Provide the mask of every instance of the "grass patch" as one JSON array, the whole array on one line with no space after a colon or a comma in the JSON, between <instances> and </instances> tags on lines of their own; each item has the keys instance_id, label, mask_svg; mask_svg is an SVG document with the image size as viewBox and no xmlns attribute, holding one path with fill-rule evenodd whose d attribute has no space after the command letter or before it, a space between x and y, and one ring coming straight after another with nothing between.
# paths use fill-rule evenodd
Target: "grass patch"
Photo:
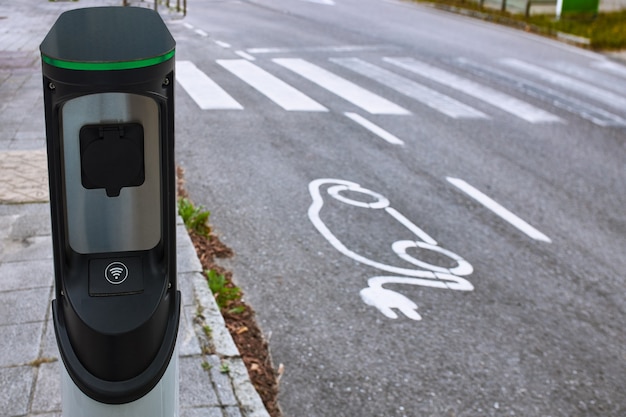
<instances>
[{"instance_id":1,"label":"grass patch","mask_svg":"<svg viewBox=\"0 0 626 417\"><path fill-rule=\"evenodd\" d=\"M590 39L590 47L599 50L617 50L626 48L626 10L614 12L606 12L600 13L596 16L584 15L570 15L563 17L559 20L555 21L553 16L540 15L530 16L529 21L532 24L547 29L550 33L563 32Z\"/></svg>"},{"instance_id":2,"label":"grass patch","mask_svg":"<svg viewBox=\"0 0 626 417\"><path fill-rule=\"evenodd\" d=\"M557 33L561 32L589 39L589 48L596 50L615 50L626 49L626 10L607 12L601 12L596 15L584 14L569 14L562 16L560 20L556 20L555 14L532 15L526 18L523 13L515 13L505 12L488 7L480 7L479 1L467 0L413 0L417 2L429 3L458 12L463 11L469 11L474 13L464 13L469 15L498 23L516 27L529 31L549 36L556 37Z\"/></svg>"},{"instance_id":3,"label":"grass patch","mask_svg":"<svg viewBox=\"0 0 626 417\"><path fill-rule=\"evenodd\" d=\"M210 212L201 206L197 207L188 199L183 197L178 199L178 211L188 231L193 232L204 237L208 237L211 231L211 229L208 223Z\"/></svg>"},{"instance_id":4,"label":"grass patch","mask_svg":"<svg viewBox=\"0 0 626 417\"><path fill-rule=\"evenodd\" d=\"M209 287L214 295L216 302L220 309L228 309L227 312L237 314L245 311L245 307L241 305L231 306L242 299L242 294L241 289L227 280L225 276L212 269L206 272L207 279Z\"/></svg>"}]
</instances>

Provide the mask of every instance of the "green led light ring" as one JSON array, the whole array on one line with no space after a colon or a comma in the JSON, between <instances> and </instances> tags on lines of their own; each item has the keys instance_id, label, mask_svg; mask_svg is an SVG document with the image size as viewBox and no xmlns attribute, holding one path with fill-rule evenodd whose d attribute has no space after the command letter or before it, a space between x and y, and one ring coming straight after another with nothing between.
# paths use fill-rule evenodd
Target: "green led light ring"
<instances>
[{"instance_id":1,"label":"green led light ring","mask_svg":"<svg viewBox=\"0 0 626 417\"><path fill-rule=\"evenodd\" d=\"M120 70L124 70L142 68L156 65L164 62L172 58L175 54L175 50L172 51L160 56L133 61L113 62L82 62L68 61L52 58L42 54L43 61L50 65L60 68L74 70L97 71Z\"/></svg>"}]
</instances>

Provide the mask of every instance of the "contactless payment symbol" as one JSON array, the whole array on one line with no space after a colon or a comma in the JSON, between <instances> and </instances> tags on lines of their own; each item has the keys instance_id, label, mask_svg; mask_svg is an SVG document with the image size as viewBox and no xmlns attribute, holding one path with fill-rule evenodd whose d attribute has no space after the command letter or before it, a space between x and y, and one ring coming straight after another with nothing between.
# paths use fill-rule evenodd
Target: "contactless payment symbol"
<instances>
[{"instance_id":1,"label":"contactless payment symbol","mask_svg":"<svg viewBox=\"0 0 626 417\"><path fill-rule=\"evenodd\" d=\"M125 281L128 276L128 269L124 263L120 262L111 262L105 269L104 273L106 280L110 283L115 285L120 284Z\"/></svg>"}]
</instances>

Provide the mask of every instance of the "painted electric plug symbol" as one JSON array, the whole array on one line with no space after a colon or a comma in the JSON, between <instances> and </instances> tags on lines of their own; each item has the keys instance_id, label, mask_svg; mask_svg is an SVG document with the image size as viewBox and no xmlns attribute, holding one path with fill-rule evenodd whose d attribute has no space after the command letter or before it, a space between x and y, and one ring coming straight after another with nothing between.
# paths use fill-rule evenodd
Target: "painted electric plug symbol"
<instances>
[{"instance_id":1,"label":"painted electric plug symbol","mask_svg":"<svg viewBox=\"0 0 626 417\"><path fill-rule=\"evenodd\" d=\"M368 281L368 287L359 292L363 302L376 308L388 318L399 318L394 309L414 320L421 320L421 316L417 313L418 305L398 292L382 287L386 284L403 284L460 291L472 291L475 287L464 276L470 275L473 271L472 265L457 254L439 246L434 239L399 212L390 206L389 200L380 194L362 187L357 183L336 179L316 179L309 184L309 191L313 201L308 211L309 218L315 227L334 248L351 259L398 276L384 275L372 277ZM328 195L345 204L363 209L382 210L415 235L416 240L396 240L391 246L392 251L401 259L418 268L409 268L397 266L371 259L350 249L336 237L320 217L320 213L324 204L322 193L323 186ZM407 252L411 249L434 252L439 257L449 258L455 266L449 268L433 264L417 258ZM363 197L365 201L356 199L356 195Z\"/></svg>"}]
</instances>

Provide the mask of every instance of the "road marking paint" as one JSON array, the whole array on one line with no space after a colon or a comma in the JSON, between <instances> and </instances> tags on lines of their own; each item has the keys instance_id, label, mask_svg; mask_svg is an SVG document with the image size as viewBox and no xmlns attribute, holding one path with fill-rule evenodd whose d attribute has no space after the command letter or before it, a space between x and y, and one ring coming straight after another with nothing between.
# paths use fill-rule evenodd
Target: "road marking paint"
<instances>
[{"instance_id":1,"label":"road marking paint","mask_svg":"<svg viewBox=\"0 0 626 417\"><path fill-rule=\"evenodd\" d=\"M243 107L204 73L197 68L191 61L176 61L176 79L184 89L202 110L215 109L243 109Z\"/></svg>"},{"instance_id":2,"label":"road marking paint","mask_svg":"<svg viewBox=\"0 0 626 417\"><path fill-rule=\"evenodd\" d=\"M464 58L458 58L454 63L465 71L479 76L494 82L498 82L509 87L514 88L526 94L549 103L555 106L588 120L597 125L602 126L626 126L626 119L593 105L565 95L544 85L532 82L527 80L493 68L489 68L482 64L474 62Z\"/></svg>"},{"instance_id":3,"label":"road marking paint","mask_svg":"<svg viewBox=\"0 0 626 417\"><path fill-rule=\"evenodd\" d=\"M544 81L575 92L606 104L621 110L626 109L626 99L621 96L600 88L593 85L553 71L525 62L512 58L507 58L499 60L504 64L515 69L534 76Z\"/></svg>"},{"instance_id":4,"label":"road marking paint","mask_svg":"<svg viewBox=\"0 0 626 417\"><path fill-rule=\"evenodd\" d=\"M299 58L273 59L273 61L282 66L296 73L368 112L372 114L407 115L410 114L407 110L363 88L320 67Z\"/></svg>"},{"instance_id":5,"label":"road marking paint","mask_svg":"<svg viewBox=\"0 0 626 417\"><path fill-rule=\"evenodd\" d=\"M374 80L390 88L422 103L453 118L488 118L488 116L481 112L452 98L438 92L411 80L387 70L356 58L331 58L330 61L349 69Z\"/></svg>"},{"instance_id":6,"label":"road marking paint","mask_svg":"<svg viewBox=\"0 0 626 417\"><path fill-rule=\"evenodd\" d=\"M385 211L393 217L422 240L427 243L431 245L438 245L437 241L430 236L420 228L395 209L391 207L385 207Z\"/></svg>"},{"instance_id":7,"label":"road marking paint","mask_svg":"<svg viewBox=\"0 0 626 417\"><path fill-rule=\"evenodd\" d=\"M195 32L197 34L203 37L207 37L209 36L208 33L200 29L196 29Z\"/></svg>"},{"instance_id":8,"label":"road marking paint","mask_svg":"<svg viewBox=\"0 0 626 417\"><path fill-rule=\"evenodd\" d=\"M545 242L550 243L551 239L517 216L489 197L463 180L455 178L447 177L447 181L480 203L500 217L533 239Z\"/></svg>"},{"instance_id":9,"label":"road marking paint","mask_svg":"<svg viewBox=\"0 0 626 417\"><path fill-rule=\"evenodd\" d=\"M370 121L355 113L345 112L344 115L371 132L378 136L382 139L391 144L396 145L404 145L403 141Z\"/></svg>"},{"instance_id":10,"label":"road marking paint","mask_svg":"<svg viewBox=\"0 0 626 417\"><path fill-rule=\"evenodd\" d=\"M295 48L270 47L260 47L256 48L249 48L245 51L251 54L270 54L285 53L289 53L295 50Z\"/></svg>"},{"instance_id":11,"label":"road marking paint","mask_svg":"<svg viewBox=\"0 0 626 417\"><path fill-rule=\"evenodd\" d=\"M300 0L303 1L318 4L326 5L330 5L334 6L335 4L336 3L332 0Z\"/></svg>"},{"instance_id":12,"label":"road marking paint","mask_svg":"<svg viewBox=\"0 0 626 417\"><path fill-rule=\"evenodd\" d=\"M456 254L446 249L423 242L408 240L401 240L393 243L392 246L393 251L402 259L416 266L432 271L447 274L451 274L455 276L465 276L473 273L473 268L471 264ZM448 268L432 264L418 259L406 252L410 248L419 248L432 251L445 256L457 263L457 266L453 268Z\"/></svg>"},{"instance_id":13,"label":"road marking paint","mask_svg":"<svg viewBox=\"0 0 626 417\"><path fill-rule=\"evenodd\" d=\"M530 104L470 80L411 58L384 58L384 61L388 62L406 70L427 78L444 85L455 89L475 98L486 102L492 105L531 123L540 123L561 122L560 118L544 110L538 108Z\"/></svg>"},{"instance_id":14,"label":"road marking paint","mask_svg":"<svg viewBox=\"0 0 626 417\"><path fill-rule=\"evenodd\" d=\"M606 71L619 76L626 78L626 67L610 61L599 61L592 64L594 67L599 68Z\"/></svg>"},{"instance_id":15,"label":"road marking paint","mask_svg":"<svg viewBox=\"0 0 626 417\"><path fill-rule=\"evenodd\" d=\"M214 43L221 47L226 49L231 48L231 45L229 43L218 40L214 40Z\"/></svg>"},{"instance_id":16,"label":"road marking paint","mask_svg":"<svg viewBox=\"0 0 626 417\"><path fill-rule=\"evenodd\" d=\"M403 276L376 276L368 279L368 286L359 292L363 303L374 307L387 317L393 319L399 318L394 309L399 311L412 320L421 320L421 316L417 313L418 306L414 302L398 292L383 288L384 284L402 284L460 291L473 291L474 287L468 280L460 276L470 275L473 271L472 265L457 254L438 246L434 240L391 206L389 200L380 194L364 188L353 182L336 179L316 179L309 184L309 191L313 200L307 214L313 225L332 246L344 255L356 261L387 272L398 274ZM335 236L321 218L320 213L324 203L322 192L322 186L330 186L325 190L329 196L343 203L367 210L383 210L416 234L420 240L400 240L393 243L391 248L400 259L425 270L396 267L367 258L351 250ZM448 258L457 265L451 269L425 262L407 253L407 249L418 249L431 251ZM367 196L366 201L355 199L358 193ZM347 191L349 196L341 194Z\"/></svg>"},{"instance_id":17,"label":"road marking paint","mask_svg":"<svg viewBox=\"0 0 626 417\"><path fill-rule=\"evenodd\" d=\"M241 59L239 60L217 60L217 63L238 77L284 109L290 111L328 111L325 107L315 101L281 80L272 75L254 64L246 60Z\"/></svg>"},{"instance_id":18,"label":"road marking paint","mask_svg":"<svg viewBox=\"0 0 626 417\"><path fill-rule=\"evenodd\" d=\"M251 61L255 61L256 58L242 50L237 50L239 51L235 51L235 54L247 60Z\"/></svg>"},{"instance_id":19,"label":"road marking paint","mask_svg":"<svg viewBox=\"0 0 626 417\"><path fill-rule=\"evenodd\" d=\"M373 51L386 47L382 45L338 45L334 46L316 46L296 48L286 47L267 47L249 48L245 51L252 54L283 54L303 52L328 52L335 53L354 52Z\"/></svg>"},{"instance_id":20,"label":"road marking paint","mask_svg":"<svg viewBox=\"0 0 626 417\"><path fill-rule=\"evenodd\" d=\"M194 26L186 22L182 24L184 25L183 26L188 29L191 30L195 29L194 28Z\"/></svg>"},{"instance_id":21,"label":"road marking paint","mask_svg":"<svg viewBox=\"0 0 626 417\"><path fill-rule=\"evenodd\" d=\"M580 79L592 83L610 91L616 92L620 90L626 94L626 81L605 72L598 68L592 68L575 65L565 61L558 61L550 64L551 68L555 70Z\"/></svg>"},{"instance_id":22,"label":"road marking paint","mask_svg":"<svg viewBox=\"0 0 626 417\"><path fill-rule=\"evenodd\" d=\"M432 271L419 270L399 267L378 262L365 257L349 249L331 232L318 215L324 203L320 190L321 185L332 184L343 185L348 190L369 195L375 198L380 195L351 182L337 179L320 179L312 181L309 185L309 188L313 201L308 211L309 218L317 229L338 251L354 260L387 272L408 276L431 279L437 279ZM362 208L364 208L358 204L349 203L349 200L345 198L339 201ZM374 208L370 207L368 209L384 209L384 205L380 204Z\"/></svg>"}]
</instances>

